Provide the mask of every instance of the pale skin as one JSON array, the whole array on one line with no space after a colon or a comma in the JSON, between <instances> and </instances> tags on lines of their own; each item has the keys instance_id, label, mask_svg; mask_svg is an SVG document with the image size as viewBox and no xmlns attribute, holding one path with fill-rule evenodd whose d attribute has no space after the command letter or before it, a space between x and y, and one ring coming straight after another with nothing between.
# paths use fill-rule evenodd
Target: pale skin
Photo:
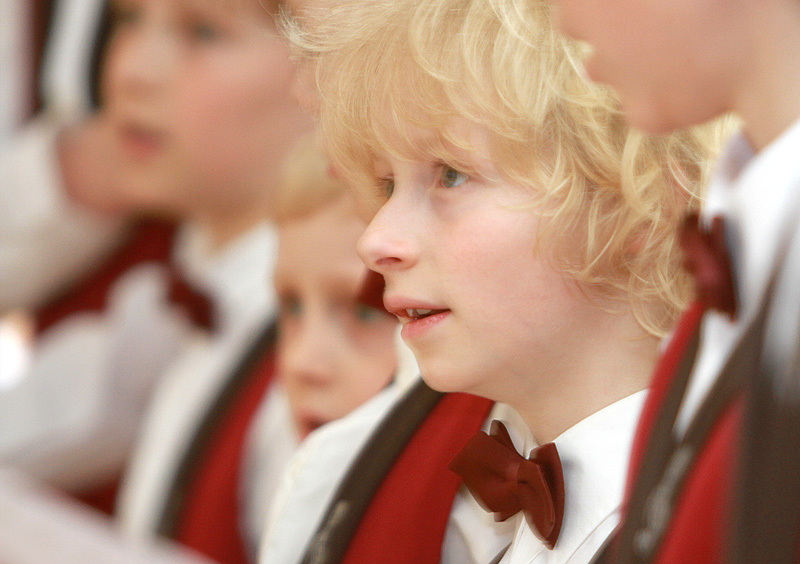
<instances>
[{"instance_id":1,"label":"pale skin","mask_svg":"<svg viewBox=\"0 0 800 564\"><path fill-rule=\"evenodd\" d=\"M594 51L585 64L592 79L607 83L618 91L631 124L649 131L659 133L703 122L727 112L735 113L744 120L744 132L756 150L762 149L800 117L800 3L795 0L767 0L756 2L745 0L662 0L642 2L638 0L552 0L559 25L566 34L589 43Z\"/></svg>"},{"instance_id":2,"label":"pale skin","mask_svg":"<svg viewBox=\"0 0 800 564\"><path fill-rule=\"evenodd\" d=\"M356 213L354 203L347 193L320 208L279 223L279 253L274 280L280 303L278 354L279 363L278 376L284 385L295 425L301 438L323 424L345 415L376 394L389 383L397 365L395 342L397 322L393 317L359 303L358 298L366 271L355 250L356 242L366 226Z\"/></svg>"},{"instance_id":3,"label":"pale skin","mask_svg":"<svg viewBox=\"0 0 800 564\"><path fill-rule=\"evenodd\" d=\"M58 137L57 145L62 185L64 190L73 202L98 212L109 213L126 213L125 199L123 195L125 190L121 187L117 172L122 156L113 144L113 133L108 119L102 114L96 114L61 131Z\"/></svg>"},{"instance_id":4,"label":"pale skin","mask_svg":"<svg viewBox=\"0 0 800 564\"><path fill-rule=\"evenodd\" d=\"M127 208L172 215L205 225L215 247L223 246L271 214L273 203L273 187L277 185L280 165L293 141L311 128L312 120L294 101L290 90L294 75L286 42L279 36L272 18L257 1L221 3L198 0L119 0L114 3L117 24L107 49L103 78L104 111L111 126L113 147L121 156L117 174L125 192L120 196Z\"/></svg>"},{"instance_id":5,"label":"pale skin","mask_svg":"<svg viewBox=\"0 0 800 564\"><path fill-rule=\"evenodd\" d=\"M469 392L508 404L518 411L539 443L548 442L596 411L647 386L657 358L658 340L643 331L623 302L606 302L562 275L533 251L541 219L535 209L517 207L530 201L531 189L502 181L491 163L477 157L489 151L478 151L462 158L480 172L468 176L424 153L408 160L384 155L375 163L375 178L384 185L389 197L372 219L359 244L359 253L369 268L382 274L386 281L385 306L401 320L403 338L415 354L425 381L438 390ZM486 147L483 132L475 128L475 146ZM425 132L420 132L418 146L425 146Z\"/></svg>"}]
</instances>

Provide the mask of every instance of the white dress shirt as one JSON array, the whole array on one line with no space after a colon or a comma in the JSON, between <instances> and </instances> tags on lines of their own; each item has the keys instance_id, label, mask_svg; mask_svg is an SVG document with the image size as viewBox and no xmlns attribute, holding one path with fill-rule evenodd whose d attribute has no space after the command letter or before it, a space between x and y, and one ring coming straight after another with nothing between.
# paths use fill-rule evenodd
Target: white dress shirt
<instances>
[{"instance_id":1,"label":"white dress shirt","mask_svg":"<svg viewBox=\"0 0 800 564\"><path fill-rule=\"evenodd\" d=\"M137 433L139 420L155 381L184 346L191 333L187 320L166 301L167 285L165 272L156 264L143 264L124 273L110 289L107 308L102 312L81 312L65 318L42 335L33 348L29 367L15 386L0 390L0 464L12 465L53 484L71 490L81 490L117 474ZM123 226L116 222L91 216L71 206L60 193L58 178L40 163L49 161L38 154L31 163L39 163L39 176L28 180L30 191L21 183L3 184L0 194L0 227L0 289L14 306L34 306L70 275L76 263L91 263L116 244ZM53 137L55 129L43 122L32 127L45 127ZM34 136L33 147L41 148L42 136ZM72 255L79 248L78 258Z\"/></svg>"},{"instance_id":2,"label":"white dress shirt","mask_svg":"<svg viewBox=\"0 0 800 564\"><path fill-rule=\"evenodd\" d=\"M50 114L60 117L82 115L90 108L91 68L96 36L105 0L53 0L49 2L51 14L48 24L41 70L35 68L34 53L34 3L17 0L0 0L0 101L0 156L5 155L7 146L13 145L17 131L32 110L33 87L39 82L41 99Z\"/></svg>"},{"instance_id":3,"label":"white dress shirt","mask_svg":"<svg viewBox=\"0 0 800 564\"><path fill-rule=\"evenodd\" d=\"M757 155L742 133L735 136L729 143L718 165L716 174L710 186L703 217L707 219L716 215L724 215L730 228L729 243L738 293L738 319L732 323L726 315L713 312L706 314L702 323L701 347L675 427L676 434L683 434L714 383L725 362L760 305L782 241L788 239L800 229L800 119ZM799 252L795 244L792 252ZM777 303L783 303L776 294Z\"/></svg>"},{"instance_id":4,"label":"white dress shirt","mask_svg":"<svg viewBox=\"0 0 800 564\"><path fill-rule=\"evenodd\" d=\"M171 365L160 380L149 406L135 451L120 493L118 515L123 528L133 538L146 539L152 537L165 502L165 496L184 453L206 411L258 332L274 319L278 300L270 283L277 253L277 233L271 225L262 223L229 245L221 252L211 253L205 235L195 229L184 232L179 240L178 261L190 281L207 290L217 306L219 327L212 336L198 335Z\"/></svg>"},{"instance_id":5,"label":"white dress shirt","mask_svg":"<svg viewBox=\"0 0 800 564\"><path fill-rule=\"evenodd\" d=\"M411 379L403 378L347 416L312 433L302 445L291 462L275 502L263 542L259 561L263 564L298 564L302 557L342 479L375 428L410 387L419 380L417 376ZM491 514L483 510L463 487L456 496L446 531L442 555L442 564L485 564L510 542L513 527L512 523L496 523ZM515 436L522 423L518 415L505 406L496 406L486 424L495 418L506 422Z\"/></svg>"},{"instance_id":6,"label":"white dress shirt","mask_svg":"<svg viewBox=\"0 0 800 564\"><path fill-rule=\"evenodd\" d=\"M254 561L257 557L268 516L281 483L284 472L300 443L300 438L296 427L293 422L287 395L280 381L271 383L267 397L257 411L254 422L248 433L245 446L243 476L240 486L240 494L245 541Z\"/></svg>"},{"instance_id":7,"label":"white dress shirt","mask_svg":"<svg viewBox=\"0 0 800 564\"><path fill-rule=\"evenodd\" d=\"M31 103L30 96L34 63L32 49L32 3L15 0L0 0L0 74L3 78L0 82L0 155L2 155L5 145L30 110Z\"/></svg>"},{"instance_id":8,"label":"white dress shirt","mask_svg":"<svg viewBox=\"0 0 800 564\"><path fill-rule=\"evenodd\" d=\"M35 482L31 478L0 467L0 561L8 564L214 564L197 553L167 542L135 543L122 537L107 516L78 503L70 497Z\"/></svg>"},{"instance_id":9,"label":"white dress shirt","mask_svg":"<svg viewBox=\"0 0 800 564\"><path fill-rule=\"evenodd\" d=\"M562 462L565 492L565 506L561 530L553 550L549 550L535 536L521 513L515 516L516 530L513 542L500 564L586 564L592 559L618 524L630 451L636 426L647 391L641 391L620 400L582 420L554 440ZM528 435L524 451L529 451L537 445Z\"/></svg>"},{"instance_id":10,"label":"white dress shirt","mask_svg":"<svg viewBox=\"0 0 800 564\"><path fill-rule=\"evenodd\" d=\"M5 55L0 63L8 73L0 73L3 111L3 120L12 119L4 128L0 150L0 314L11 308L29 308L39 306L55 292L66 287L120 240L125 221L90 211L69 201L64 193L56 150L56 137L59 131L84 118L90 106L91 66L97 32L105 0L52 0L41 72L41 93L44 109L35 119L22 126L19 118L30 110L30 85L36 81L32 58L32 5L18 0L0 0L1 22L0 44Z\"/></svg>"}]
</instances>

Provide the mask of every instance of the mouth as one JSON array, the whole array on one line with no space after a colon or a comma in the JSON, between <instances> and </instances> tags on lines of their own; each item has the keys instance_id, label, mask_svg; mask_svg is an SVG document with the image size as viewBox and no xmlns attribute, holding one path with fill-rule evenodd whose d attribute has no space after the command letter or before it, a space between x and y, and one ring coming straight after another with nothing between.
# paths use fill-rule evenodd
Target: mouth
<instances>
[{"instance_id":1,"label":"mouth","mask_svg":"<svg viewBox=\"0 0 800 564\"><path fill-rule=\"evenodd\" d=\"M437 305L409 300L392 296L385 296L384 302L387 310L398 318L402 326L401 335L405 340L412 339L423 336L430 330L446 319L451 313L450 309L442 308Z\"/></svg>"},{"instance_id":2,"label":"mouth","mask_svg":"<svg viewBox=\"0 0 800 564\"><path fill-rule=\"evenodd\" d=\"M417 321L449 311L447 308L439 308L433 305L420 302L416 300L409 300L392 296L384 296L384 306L387 311L398 318L402 324Z\"/></svg>"},{"instance_id":3,"label":"mouth","mask_svg":"<svg viewBox=\"0 0 800 564\"><path fill-rule=\"evenodd\" d=\"M144 160L151 159L161 151L165 142L165 134L161 131L141 124L128 122L119 127L119 131L122 149L129 157L138 160Z\"/></svg>"},{"instance_id":4,"label":"mouth","mask_svg":"<svg viewBox=\"0 0 800 564\"><path fill-rule=\"evenodd\" d=\"M447 311L446 309L434 309L412 308L400 310L402 311L396 314L401 320L415 321L429 317Z\"/></svg>"}]
</instances>

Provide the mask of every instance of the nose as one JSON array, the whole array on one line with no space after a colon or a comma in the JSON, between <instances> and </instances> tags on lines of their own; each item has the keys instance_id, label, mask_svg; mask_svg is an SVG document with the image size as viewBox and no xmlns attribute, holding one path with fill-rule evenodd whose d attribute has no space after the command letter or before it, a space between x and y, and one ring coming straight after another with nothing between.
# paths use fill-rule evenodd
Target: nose
<instances>
[{"instance_id":1,"label":"nose","mask_svg":"<svg viewBox=\"0 0 800 564\"><path fill-rule=\"evenodd\" d=\"M368 268L385 276L397 271L413 266L418 259L418 250L414 236L414 230L419 223L412 213L412 207L411 203L399 195L396 188L395 192L377 212L358 241L357 250L359 255Z\"/></svg>"}]
</instances>

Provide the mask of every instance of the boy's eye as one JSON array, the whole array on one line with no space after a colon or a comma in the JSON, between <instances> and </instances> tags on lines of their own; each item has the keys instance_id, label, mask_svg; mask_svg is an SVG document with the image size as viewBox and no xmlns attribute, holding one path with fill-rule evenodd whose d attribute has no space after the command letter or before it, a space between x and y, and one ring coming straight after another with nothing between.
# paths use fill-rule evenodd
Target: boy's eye
<instances>
[{"instance_id":1,"label":"boy's eye","mask_svg":"<svg viewBox=\"0 0 800 564\"><path fill-rule=\"evenodd\" d=\"M190 33L193 39L205 42L212 41L218 38L221 34L219 28L213 24L208 22L197 22L190 25Z\"/></svg>"},{"instance_id":2,"label":"boy's eye","mask_svg":"<svg viewBox=\"0 0 800 564\"><path fill-rule=\"evenodd\" d=\"M133 5L127 5L120 2L113 5L112 18L112 27L115 29L136 24L141 19L142 9Z\"/></svg>"},{"instance_id":3,"label":"boy's eye","mask_svg":"<svg viewBox=\"0 0 800 564\"><path fill-rule=\"evenodd\" d=\"M394 189L394 180L390 178L384 178L380 180L380 186L383 188L386 199L388 199L392 196Z\"/></svg>"},{"instance_id":4,"label":"boy's eye","mask_svg":"<svg viewBox=\"0 0 800 564\"><path fill-rule=\"evenodd\" d=\"M303 309L302 304L299 299L293 298L286 298L281 300L280 305L280 310L281 315L293 317L297 317L303 314Z\"/></svg>"},{"instance_id":5,"label":"boy's eye","mask_svg":"<svg viewBox=\"0 0 800 564\"><path fill-rule=\"evenodd\" d=\"M363 304L357 304L355 308L355 313L356 317L359 321L366 322L370 322L378 318L381 314L378 310Z\"/></svg>"},{"instance_id":6,"label":"boy's eye","mask_svg":"<svg viewBox=\"0 0 800 564\"><path fill-rule=\"evenodd\" d=\"M469 180L469 176L451 167L445 165L442 167L441 176L441 182L444 187L453 188L458 186Z\"/></svg>"}]
</instances>

